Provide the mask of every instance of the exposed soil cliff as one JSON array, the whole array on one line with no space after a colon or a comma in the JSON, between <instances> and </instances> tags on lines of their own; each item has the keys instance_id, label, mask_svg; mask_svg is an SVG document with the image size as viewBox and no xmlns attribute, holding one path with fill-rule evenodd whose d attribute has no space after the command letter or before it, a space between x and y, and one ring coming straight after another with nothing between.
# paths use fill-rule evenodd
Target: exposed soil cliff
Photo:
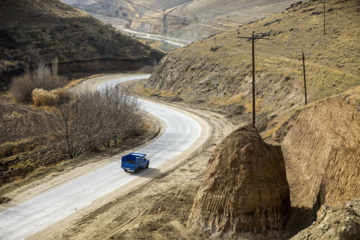
<instances>
[{"instance_id":1,"label":"exposed soil cliff","mask_svg":"<svg viewBox=\"0 0 360 240\"><path fill-rule=\"evenodd\" d=\"M277 141L282 147L286 164L292 205L307 208L316 212L320 206L324 204L333 206L344 203L349 200L360 196L360 122L355 109L351 104L347 104L341 97L331 99L318 103L313 106L297 111L274 135Z\"/></svg>"},{"instance_id":2,"label":"exposed soil cliff","mask_svg":"<svg viewBox=\"0 0 360 240\"><path fill-rule=\"evenodd\" d=\"M233 132L221 142L213 152L208 164L205 177L196 196L192 210L188 222L188 226L196 228L200 228L216 236L223 235L232 235L236 236L240 233L260 233L267 234L269 230L282 230L284 227L290 212L290 201L289 188L286 177L285 164L280 146L274 146L264 143L257 131L252 125L246 125Z\"/></svg>"},{"instance_id":3,"label":"exposed soil cliff","mask_svg":"<svg viewBox=\"0 0 360 240\"><path fill-rule=\"evenodd\" d=\"M59 61L60 74L74 72L71 66L76 65L76 72L107 72L139 69L144 66L155 66L164 53L143 44L137 40L125 35L85 13L56 0L41 1L37 0L20 0L16 1L4 0L0 2L0 87L8 84L13 75L23 72L27 64L32 69L41 60L50 64L56 56Z\"/></svg>"}]
</instances>

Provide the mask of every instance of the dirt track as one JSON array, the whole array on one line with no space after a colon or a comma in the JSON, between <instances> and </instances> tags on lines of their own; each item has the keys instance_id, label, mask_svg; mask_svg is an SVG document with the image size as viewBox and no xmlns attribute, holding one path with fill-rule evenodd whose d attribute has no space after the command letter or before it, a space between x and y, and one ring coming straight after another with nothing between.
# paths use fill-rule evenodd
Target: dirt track
<instances>
[{"instance_id":1,"label":"dirt track","mask_svg":"<svg viewBox=\"0 0 360 240\"><path fill-rule=\"evenodd\" d=\"M120 189L96 201L91 205L78 211L69 217L57 223L30 237L29 239L98 239L104 239L138 226L140 218L144 223L151 222L152 214L146 216L142 215L160 201L164 201L167 207L174 207L174 199L170 199L176 192L180 196L194 192L201 180L211 151L218 142L235 129L235 125L222 115L200 109L192 109L185 105L179 104L168 104L176 107L200 118L205 129L201 137L208 140L201 146L195 146L168 163L163 165L145 178L140 178L125 188ZM19 204L53 187L58 186L79 176L101 167L118 159L123 153L109 158L101 159L61 174L51 176L46 179L11 194L12 204ZM93 89L99 83L120 75L112 75L98 78L79 85L78 88L88 88ZM181 204L173 210L187 216L187 212L193 203ZM176 221L167 227L176 227L180 231L170 231L175 234L182 231L183 225ZM204 119L211 127L207 128ZM138 236L126 236L135 239ZM147 227L152 228L151 224Z\"/></svg>"}]
</instances>

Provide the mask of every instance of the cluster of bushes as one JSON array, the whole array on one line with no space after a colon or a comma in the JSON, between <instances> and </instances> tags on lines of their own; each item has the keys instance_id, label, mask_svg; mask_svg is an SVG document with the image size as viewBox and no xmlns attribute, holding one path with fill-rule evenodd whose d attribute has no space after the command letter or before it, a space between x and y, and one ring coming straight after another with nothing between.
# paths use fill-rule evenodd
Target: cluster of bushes
<instances>
[{"instance_id":1,"label":"cluster of bushes","mask_svg":"<svg viewBox=\"0 0 360 240\"><path fill-rule=\"evenodd\" d=\"M101 92L94 92L86 91L73 97L72 101L69 101L57 106L53 113L55 117L51 125L53 139L59 149L69 158L73 158L84 152L98 150L102 147L108 147L111 141L122 141L135 135L140 135L143 130L143 113L139 106L137 99L132 96L126 87L119 90L108 88Z\"/></svg>"},{"instance_id":2,"label":"cluster of bushes","mask_svg":"<svg viewBox=\"0 0 360 240\"><path fill-rule=\"evenodd\" d=\"M58 76L58 64L56 59L53 64L51 69L45 65L41 62L32 74L28 69L25 74L14 78L11 85L10 90L13 96L18 102L27 103L32 102L32 94L35 89L41 89L49 91L65 86L68 82L64 77Z\"/></svg>"}]
</instances>

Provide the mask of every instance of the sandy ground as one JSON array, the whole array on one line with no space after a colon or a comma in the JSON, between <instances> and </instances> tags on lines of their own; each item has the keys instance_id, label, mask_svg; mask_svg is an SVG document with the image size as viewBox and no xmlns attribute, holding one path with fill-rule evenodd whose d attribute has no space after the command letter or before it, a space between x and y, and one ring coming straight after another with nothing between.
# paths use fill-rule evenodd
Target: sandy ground
<instances>
[{"instance_id":1,"label":"sandy ground","mask_svg":"<svg viewBox=\"0 0 360 240\"><path fill-rule=\"evenodd\" d=\"M65 219L28 238L31 239L105 239L117 233L137 226L136 222L140 220L139 216L156 202L184 189L190 188L195 189L200 182L212 149L227 135L235 129L235 125L222 115L204 110L192 108L187 105L180 103L173 104L164 103L196 118L204 129L202 133L200 142L172 160L129 184L94 202L89 206L82 209ZM109 158L98 157L89 163L74 169L64 172L54 174L40 181L31 184L15 191L8 196L13 200L1 208L8 208L30 199L53 188L115 161L128 152L136 151L139 147L119 154ZM88 81L77 86L74 90L89 88L94 90L99 83L117 77L126 76L123 74L117 75L107 75ZM165 129L161 122L157 121L158 126ZM183 228L182 224L176 223L177 228ZM119 216L123 217L119 223Z\"/></svg>"}]
</instances>

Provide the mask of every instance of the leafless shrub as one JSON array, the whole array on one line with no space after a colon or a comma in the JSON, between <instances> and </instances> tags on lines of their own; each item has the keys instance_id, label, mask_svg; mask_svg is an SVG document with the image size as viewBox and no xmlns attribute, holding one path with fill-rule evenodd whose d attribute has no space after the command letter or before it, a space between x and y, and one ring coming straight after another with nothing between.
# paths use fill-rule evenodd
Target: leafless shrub
<instances>
[{"instance_id":1,"label":"leafless shrub","mask_svg":"<svg viewBox=\"0 0 360 240\"><path fill-rule=\"evenodd\" d=\"M64 86L67 84L67 80L64 78L56 75L58 67L57 66L57 60L55 60L52 67L52 71L41 62L32 74L28 71L23 75L14 78L11 87L11 92L15 99L20 102L31 102L32 98L32 93L34 89L39 88L46 90L51 90L59 88Z\"/></svg>"},{"instance_id":2,"label":"leafless shrub","mask_svg":"<svg viewBox=\"0 0 360 240\"><path fill-rule=\"evenodd\" d=\"M30 75L29 74L25 74L18 77L15 77L12 82L11 87L10 89L11 93L16 100L20 102L30 102L32 98L31 99L31 94L34 88L34 84L33 83Z\"/></svg>"},{"instance_id":3,"label":"leafless shrub","mask_svg":"<svg viewBox=\"0 0 360 240\"><path fill-rule=\"evenodd\" d=\"M58 148L69 158L73 158L86 151L91 151L98 150L102 147L108 147L111 140L125 139L141 133L143 126L142 112L139 107L137 99L131 96L127 88L122 88L119 92L114 89L106 89L100 92L91 92L87 91L73 97L73 101L58 106L55 112L56 120L52 126L54 138L56 140Z\"/></svg>"}]
</instances>

